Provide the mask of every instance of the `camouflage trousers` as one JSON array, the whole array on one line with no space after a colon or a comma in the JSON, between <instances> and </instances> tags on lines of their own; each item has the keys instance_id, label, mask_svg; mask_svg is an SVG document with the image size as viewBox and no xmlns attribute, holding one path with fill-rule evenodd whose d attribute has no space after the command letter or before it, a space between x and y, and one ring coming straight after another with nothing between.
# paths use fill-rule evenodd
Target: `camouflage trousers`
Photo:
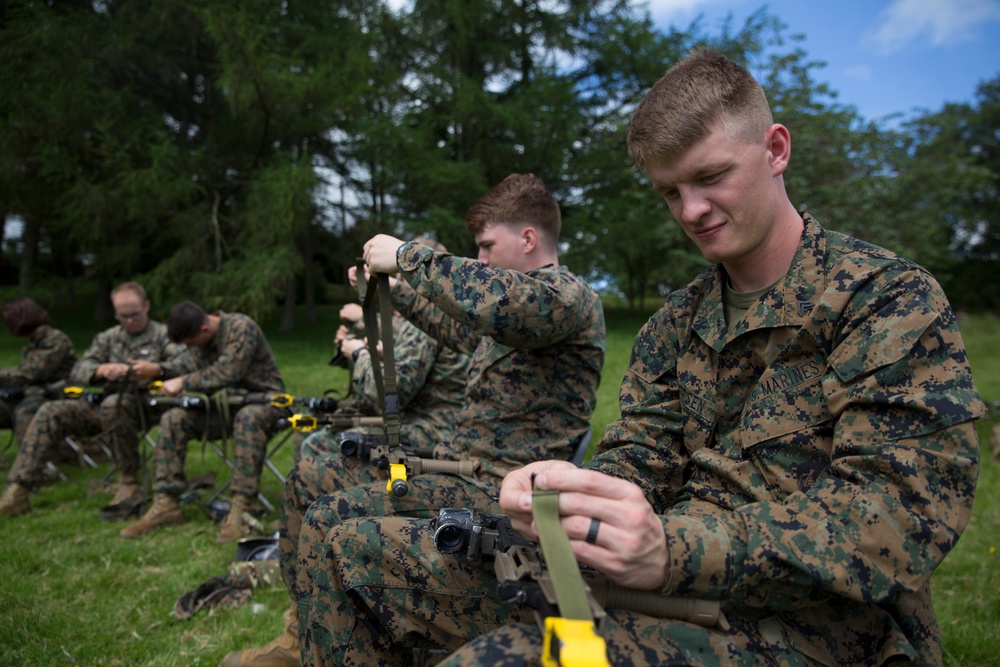
<instances>
[{"instance_id":1,"label":"camouflage trousers","mask_svg":"<svg viewBox=\"0 0 1000 667\"><path fill-rule=\"evenodd\" d=\"M628 611L610 610L604 621L601 632L606 644L608 662L617 667L666 667L671 666L712 667L815 667L837 664L833 656L810 657L796 651L786 637L780 623L773 618L731 617L731 630L710 629L680 621L659 619ZM503 626L481 635L450 655L437 667L477 666L492 667L541 666L543 639L537 623L523 623Z\"/></svg>"},{"instance_id":2,"label":"camouflage trousers","mask_svg":"<svg viewBox=\"0 0 1000 667\"><path fill-rule=\"evenodd\" d=\"M412 664L414 647L430 646L454 652L439 666L480 665L484 667L541 665L542 636L531 610L498 602L492 562L471 562L454 555L442 555L435 547L429 521L394 517L348 520L336 526L328 535L332 564L322 606L329 621L311 620L303 629L303 665L365 665L394 666ZM764 612L727 607L730 631L610 609L602 627L610 665L623 666L691 665L700 667L807 666L826 664L793 650L782 625ZM318 633L330 632L322 637L322 647L315 646Z\"/></svg>"},{"instance_id":3,"label":"camouflage trousers","mask_svg":"<svg viewBox=\"0 0 1000 667\"><path fill-rule=\"evenodd\" d=\"M344 488L329 495L295 488L305 479L302 468L303 460L286 485L286 512L283 521L289 539L285 544L283 576L297 605L303 664L338 664L345 644L344 633L354 623L354 618L342 601L344 594L334 562L335 535L341 523L350 519L370 517L401 517L428 518L435 515L441 507L487 507L496 493L499 480L479 480L446 473L425 474L408 479L409 493L399 498L388 492L385 480ZM329 456L313 460L313 480L329 488L331 478L341 475L346 457ZM288 552L296 529L298 533L294 562L290 561ZM290 518L292 506L302 519ZM316 499L305 506L311 494Z\"/></svg>"},{"instance_id":4,"label":"camouflage trousers","mask_svg":"<svg viewBox=\"0 0 1000 667\"><path fill-rule=\"evenodd\" d=\"M300 453L300 459L311 458L319 458L330 455L335 455L340 456L340 451L337 439L341 432L328 429L323 429L310 434L304 439L299 447Z\"/></svg>"},{"instance_id":5,"label":"camouflage trousers","mask_svg":"<svg viewBox=\"0 0 1000 667\"><path fill-rule=\"evenodd\" d=\"M43 396L27 395L17 401L6 401L0 400L0 429L10 429L16 441L21 442L32 418L35 413L45 400Z\"/></svg>"},{"instance_id":6,"label":"camouflage trousers","mask_svg":"<svg viewBox=\"0 0 1000 667\"><path fill-rule=\"evenodd\" d=\"M184 470L188 442L192 439L219 439L227 432L231 432L233 445L232 459L234 467L230 491L234 494L255 497L259 490L259 479L268 442L275 431L278 420L288 415L287 410L266 404L247 404L233 414L231 429L214 413L208 416L203 412L177 407L165 411L160 418L158 441L153 454L154 492L179 496L187 489L187 482Z\"/></svg>"},{"instance_id":7,"label":"camouflage trousers","mask_svg":"<svg viewBox=\"0 0 1000 667\"><path fill-rule=\"evenodd\" d=\"M141 463L138 446L138 432L143 424L144 414L139 395L112 394L98 407L84 401L70 399L46 401L36 411L19 442L19 453L8 475L8 481L35 487L43 481L42 471L46 461L67 436L91 437L106 431L107 440L115 458L116 469L120 472L137 473Z\"/></svg>"}]
</instances>

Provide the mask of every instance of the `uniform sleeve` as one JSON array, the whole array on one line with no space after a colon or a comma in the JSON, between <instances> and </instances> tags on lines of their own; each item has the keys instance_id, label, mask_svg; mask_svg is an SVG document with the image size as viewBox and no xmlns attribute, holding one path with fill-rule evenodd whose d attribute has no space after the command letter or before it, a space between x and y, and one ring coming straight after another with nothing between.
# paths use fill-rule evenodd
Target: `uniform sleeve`
<instances>
[{"instance_id":1,"label":"uniform sleeve","mask_svg":"<svg viewBox=\"0 0 1000 667\"><path fill-rule=\"evenodd\" d=\"M634 483L642 488L651 505L656 508L666 508L674 505L682 496L685 477L684 472L688 457L684 446L676 363L679 343L667 307L656 313L636 335L629 364L619 391L620 419L607 425L604 436L596 447L594 456L585 466Z\"/></svg>"},{"instance_id":2,"label":"uniform sleeve","mask_svg":"<svg viewBox=\"0 0 1000 667\"><path fill-rule=\"evenodd\" d=\"M106 363L110 360L111 348L114 336L114 331L117 327L99 333L93 338L91 343L71 372L70 379L74 384L89 385L94 383L94 375L101 364Z\"/></svg>"},{"instance_id":3,"label":"uniform sleeve","mask_svg":"<svg viewBox=\"0 0 1000 667\"><path fill-rule=\"evenodd\" d=\"M394 345L397 392L400 408L403 409L424 387L433 368L438 347L434 341L412 324L405 323L394 330ZM378 404L378 393L370 354L358 356L353 369L354 387L360 397Z\"/></svg>"},{"instance_id":4,"label":"uniform sleeve","mask_svg":"<svg viewBox=\"0 0 1000 667\"><path fill-rule=\"evenodd\" d=\"M72 344L67 336L50 333L40 340L38 345L25 347L20 363L16 367L0 370L0 384L13 387L20 387L45 384L61 379L57 375L66 362L74 358L75 354Z\"/></svg>"},{"instance_id":5,"label":"uniform sleeve","mask_svg":"<svg viewBox=\"0 0 1000 667\"><path fill-rule=\"evenodd\" d=\"M163 370L165 380L193 372L196 368L196 364L188 349L182 344L170 342L168 341L163 350L159 364Z\"/></svg>"},{"instance_id":6,"label":"uniform sleeve","mask_svg":"<svg viewBox=\"0 0 1000 667\"><path fill-rule=\"evenodd\" d=\"M434 303L444 314L478 333L509 347L533 349L545 347L561 340L584 327L592 316L589 309L582 306L592 304L590 288L583 282L555 269L541 269L530 274L488 267L479 262L433 251L425 246L409 243L402 246L398 253L398 262L403 276L419 295Z\"/></svg>"},{"instance_id":7,"label":"uniform sleeve","mask_svg":"<svg viewBox=\"0 0 1000 667\"><path fill-rule=\"evenodd\" d=\"M183 389L190 391L212 392L224 387L238 387L248 375L253 365L256 350L263 342L263 331L250 318L233 318L227 322L225 331L220 333L219 354L215 362L204 368L183 376Z\"/></svg>"},{"instance_id":8,"label":"uniform sleeve","mask_svg":"<svg viewBox=\"0 0 1000 667\"><path fill-rule=\"evenodd\" d=\"M859 293L856 304L841 316L840 337L829 356L830 369L822 383L831 419L832 441L830 463L809 487L779 498L729 506L693 499L662 516L671 559L665 592L741 600L774 609L791 609L830 595L867 602L890 603L904 593L921 589L964 530L971 510L980 456L974 422L985 410L974 387L954 315L939 288L919 272L910 270L876 295Z\"/></svg>"},{"instance_id":9,"label":"uniform sleeve","mask_svg":"<svg viewBox=\"0 0 1000 667\"><path fill-rule=\"evenodd\" d=\"M481 336L470 327L457 321L448 315L428 299L420 295L405 280L398 280L393 288L392 293L393 306L409 321L436 341L461 353L472 354L478 346Z\"/></svg>"}]
</instances>

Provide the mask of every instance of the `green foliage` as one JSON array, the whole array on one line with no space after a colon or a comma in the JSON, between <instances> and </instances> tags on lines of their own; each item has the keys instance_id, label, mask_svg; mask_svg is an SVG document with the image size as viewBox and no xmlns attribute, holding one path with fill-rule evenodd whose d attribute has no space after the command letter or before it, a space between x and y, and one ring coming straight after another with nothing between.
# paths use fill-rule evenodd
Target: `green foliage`
<instances>
[{"instance_id":1,"label":"green foliage","mask_svg":"<svg viewBox=\"0 0 1000 667\"><path fill-rule=\"evenodd\" d=\"M251 602L233 610L202 611L184 622L169 614L176 599L212 576L224 573L235 552L234 546L216 546L217 528L193 504L184 507L187 524L169 527L138 540L122 540L117 534L123 524L99 522L96 514L111 496L91 489L109 465L103 462L97 471L62 466L70 481L49 486L33 497L34 513L16 519L0 518L6 538L0 543L0 589L0 665L164 666L217 664L230 650L263 645L282 631L281 614L288 606L288 594L279 587L255 590ZM946 667L983 667L1000 664L994 641L1000 630L1000 573L997 537L1000 533L1000 462L989 457L987 423L979 424L984 455L972 519L956 547L932 578L932 591L943 635ZM279 332L275 320L263 324L290 392L299 395L319 395L328 389L340 390L346 382L345 371L327 366L337 306L320 309L320 328L293 333ZM617 395L634 337L649 311L633 314L608 308L608 351L592 425L597 443L607 422L617 418ZM993 317L967 317L960 322L978 387L987 400L1000 400L1000 352L996 345L1000 321ZM217 456L194 443L189 447L188 476L222 468ZM0 332L0 367L17 362L19 345L5 330ZM81 348L95 331L93 327L57 312ZM262 491L272 500L280 497L281 486L267 471L262 477ZM274 458L280 470L288 472L292 464L292 444L287 442ZM270 530L278 516L274 512L263 519ZM10 433L0 431L0 442Z\"/></svg>"},{"instance_id":2,"label":"green foliage","mask_svg":"<svg viewBox=\"0 0 1000 667\"><path fill-rule=\"evenodd\" d=\"M894 127L886 119L864 120L821 79L823 63L809 59L805 36L790 34L779 18L762 8L739 26L731 20L709 30L699 19L686 27L657 31L645 6L626 0L523 2L516 0L434 1L392 10L386 0L330 3L259 0L240 2L113 0L56 3L15 0L0 10L0 112L0 212L24 221L22 237L4 242L5 279L16 273L20 292L55 293L68 300L77 284L140 278L163 301L189 298L266 316L288 294L300 294L312 304L325 281L340 283L364 241L374 233L431 234L461 255L474 252L463 218L474 199L512 172L534 172L544 179L564 206L565 263L622 294L633 306L680 283L703 263L624 154L629 116L649 86L694 45L712 44L748 66L763 83L778 120L790 128L795 151L784 182L793 201L828 225L895 250L935 271L957 305L980 310L997 307L997 295L987 287L1000 259L1000 139L1000 79L982 82L975 104L953 104Z\"/></svg>"}]
</instances>

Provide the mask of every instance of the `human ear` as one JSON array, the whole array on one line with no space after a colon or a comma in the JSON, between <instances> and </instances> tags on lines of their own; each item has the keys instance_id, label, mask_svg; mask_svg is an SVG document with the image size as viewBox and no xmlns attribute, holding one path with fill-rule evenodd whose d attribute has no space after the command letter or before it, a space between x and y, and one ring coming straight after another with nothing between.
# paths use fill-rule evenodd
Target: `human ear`
<instances>
[{"instance_id":1,"label":"human ear","mask_svg":"<svg viewBox=\"0 0 1000 667\"><path fill-rule=\"evenodd\" d=\"M791 138L788 129L784 126L780 124L773 124L768 130L765 135L765 139L768 152L768 158L773 177L783 174L789 163L791 152Z\"/></svg>"},{"instance_id":2,"label":"human ear","mask_svg":"<svg viewBox=\"0 0 1000 667\"><path fill-rule=\"evenodd\" d=\"M537 231L531 227L526 227L522 229L521 236L522 243L524 247L524 252L531 252L537 244Z\"/></svg>"}]
</instances>

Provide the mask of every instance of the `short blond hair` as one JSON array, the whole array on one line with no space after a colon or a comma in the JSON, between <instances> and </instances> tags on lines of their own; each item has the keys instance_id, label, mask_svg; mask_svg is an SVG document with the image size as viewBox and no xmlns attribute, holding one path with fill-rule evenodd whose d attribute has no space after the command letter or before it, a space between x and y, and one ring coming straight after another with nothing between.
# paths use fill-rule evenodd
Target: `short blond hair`
<instances>
[{"instance_id":1,"label":"short blond hair","mask_svg":"<svg viewBox=\"0 0 1000 667\"><path fill-rule=\"evenodd\" d=\"M676 157L700 139L708 135L717 122L722 122L732 138L748 143L760 142L774 120L762 87L745 68L727 58L716 49L703 48L693 50L689 55L669 69L651 88L633 114L628 134L628 154L636 166L644 167L651 161Z\"/></svg>"},{"instance_id":2,"label":"short blond hair","mask_svg":"<svg viewBox=\"0 0 1000 667\"><path fill-rule=\"evenodd\" d=\"M118 294L124 291L131 291L138 296L141 301L145 301L148 299L146 291L138 282L132 281L128 281L118 285L111 290L110 296L112 299Z\"/></svg>"}]
</instances>

